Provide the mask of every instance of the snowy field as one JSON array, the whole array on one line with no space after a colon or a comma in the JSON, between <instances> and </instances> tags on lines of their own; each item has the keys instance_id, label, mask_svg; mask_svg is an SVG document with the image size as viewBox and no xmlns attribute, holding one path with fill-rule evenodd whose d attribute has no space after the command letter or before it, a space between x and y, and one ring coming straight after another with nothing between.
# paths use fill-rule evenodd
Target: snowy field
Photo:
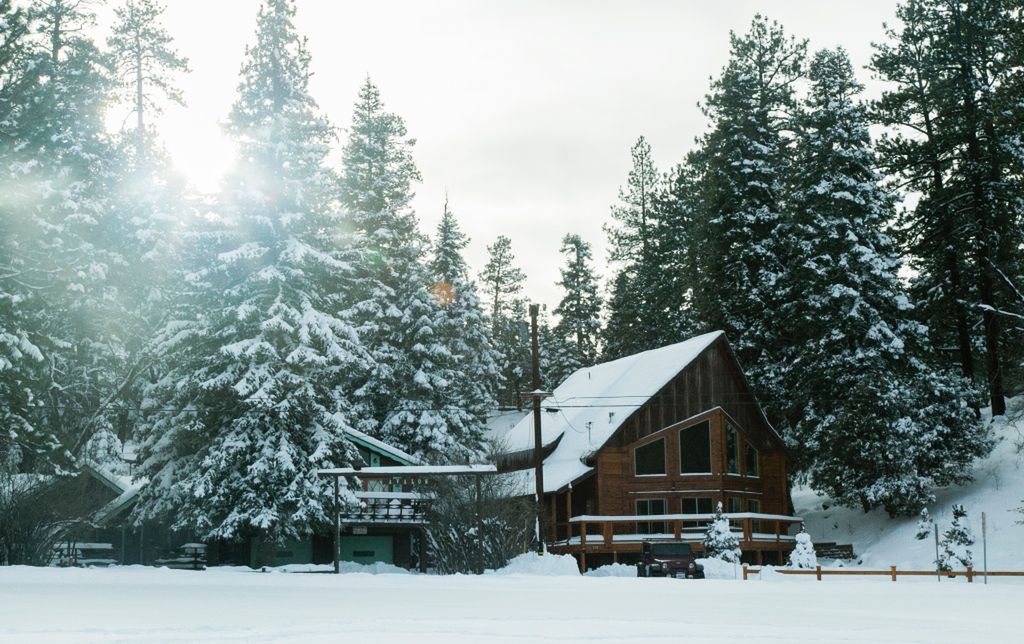
<instances>
[{"instance_id":1,"label":"snowy field","mask_svg":"<svg viewBox=\"0 0 1024 644\"><path fill-rule=\"evenodd\" d=\"M17 567L0 569L0 642L444 642L598 641L603 642L720 642L746 640L761 643L806 642L1019 642L1018 610L1024 601L1024 583L1001 581L989 585L911 580L894 583L882 578L827 578L824 582L776 575L762 580L740 581L713 579L701 581L560 575L518 574L446 577L408 574L329 574L261 573L227 569L194 572L136 567L101 569L47 569Z\"/></svg>"}]
</instances>

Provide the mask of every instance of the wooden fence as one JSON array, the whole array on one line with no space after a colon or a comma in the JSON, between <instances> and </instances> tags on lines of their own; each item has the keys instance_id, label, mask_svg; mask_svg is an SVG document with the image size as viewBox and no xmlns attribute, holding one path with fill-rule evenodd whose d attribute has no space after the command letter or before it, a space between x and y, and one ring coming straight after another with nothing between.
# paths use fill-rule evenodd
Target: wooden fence
<instances>
[{"instance_id":1,"label":"wooden fence","mask_svg":"<svg viewBox=\"0 0 1024 644\"><path fill-rule=\"evenodd\" d=\"M824 576L835 575L862 576L888 576L894 583L901 576L941 576L949 578L960 577L966 577L968 583L972 583L975 577L981 576L998 577L1024 577L1024 571L989 571L985 573L979 573L969 566L964 571L944 571L940 573L934 570L898 570L896 566L890 566L889 570L842 569L843 568L824 569L819 565L814 570L806 569L773 569L777 573L789 575L814 575L819 582ZM749 574L757 574L761 573L762 568L743 566L743 579L747 581Z\"/></svg>"}]
</instances>

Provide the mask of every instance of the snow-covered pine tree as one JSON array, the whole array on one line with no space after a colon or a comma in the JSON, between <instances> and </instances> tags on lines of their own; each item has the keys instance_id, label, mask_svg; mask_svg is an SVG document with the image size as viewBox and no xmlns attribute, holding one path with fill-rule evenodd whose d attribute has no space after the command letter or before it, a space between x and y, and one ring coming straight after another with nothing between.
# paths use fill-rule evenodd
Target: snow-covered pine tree
<instances>
[{"instance_id":1,"label":"snow-covered pine tree","mask_svg":"<svg viewBox=\"0 0 1024 644\"><path fill-rule=\"evenodd\" d=\"M663 315L673 308L674 295L672 279L668 279L663 255L666 251L662 235L665 231L660 221L659 202L662 181L653 162L650 144L641 136L631 148L632 166L625 185L619 192L619 202L611 208L613 223L605 226L610 248L609 258L615 271L609 285L608 320L603 332L603 359L612 359L658 347L675 339L666 337L666 329L671 329L673 312Z\"/></svg>"},{"instance_id":2,"label":"snow-covered pine tree","mask_svg":"<svg viewBox=\"0 0 1024 644\"><path fill-rule=\"evenodd\" d=\"M433 326L433 337L443 349L435 358L433 375L439 383L431 400L439 432L428 432L423 420L413 419L408 426L418 428L417 433L408 436L405 442L411 450L435 459L465 461L480 455L483 448L483 429L487 414L495 405L493 386L499 374L494 350L475 285L469 277L467 265L462 254L468 242L446 201L434 242L430 266L433 294L438 305Z\"/></svg>"},{"instance_id":3,"label":"snow-covered pine tree","mask_svg":"<svg viewBox=\"0 0 1024 644\"><path fill-rule=\"evenodd\" d=\"M742 554L737 536L731 530L728 518L724 516L722 503L718 502L713 518L707 527L703 541L704 556L708 558L716 558L731 563L738 563Z\"/></svg>"},{"instance_id":4,"label":"snow-covered pine tree","mask_svg":"<svg viewBox=\"0 0 1024 644\"><path fill-rule=\"evenodd\" d=\"M811 90L800 119L801 135L796 154L787 236L791 261L775 283L784 304L773 312L789 338L782 363L770 372L778 386L774 401L787 401L781 415L788 420L800 465L807 472L811 486L841 503L869 508L882 506L891 513L911 514L931 500L932 487L969 480L968 465L992 445L967 403L971 385L955 374L934 370L920 358L928 350L925 328L913 320L913 309L898 280L899 258L885 228L893 213L893 198L882 189L875 167L864 108L855 98L860 90L844 51L826 49L815 56L810 70Z\"/></svg>"},{"instance_id":5,"label":"snow-covered pine tree","mask_svg":"<svg viewBox=\"0 0 1024 644\"><path fill-rule=\"evenodd\" d=\"M561 279L558 283L564 294L554 313L559 319L551 331L555 344L551 357L551 370L547 375L549 381L558 384L574 371L582 367L596 364L598 356L598 343L601 326L601 300L598 294L597 277L592 264L591 246L578 235L568 233L562 240L561 252L567 262L561 270Z\"/></svg>"},{"instance_id":6,"label":"snow-covered pine tree","mask_svg":"<svg viewBox=\"0 0 1024 644\"><path fill-rule=\"evenodd\" d=\"M526 304L521 294L527 276L516 264L510 238L500 234L493 244L487 247L489 259L478 277L491 327L491 335L498 354L498 362L501 379L497 384L499 404L505 407L521 407L520 394L530 385L531 363L529 327L526 321Z\"/></svg>"},{"instance_id":7,"label":"snow-covered pine tree","mask_svg":"<svg viewBox=\"0 0 1024 644\"><path fill-rule=\"evenodd\" d=\"M327 520L328 484L316 469L350 464L356 455L343 433L351 426L350 402L351 374L366 369L367 362L341 296L352 281L350 265L337 256L346 241L337 237L341 218L329 205L335 180L323 164L334 134L308 92L309 53L293 25L293 0L266 0L258 12L255 44L247 48L237 97L226 126L239 148L238 164L227 178L221 206L224 225L204 266L189 277L190 294L156 338L165 369L143 403L148 416L140 431L139 474L149 478L138 503L137 519L163 517L176 529L190 529L203 539L234 539L253 535L269 546L281 539L306 535L312 527Z\"/></svg>"},{"instance_id":8,"label":"snow-covered pine tree","mask_svg":"<svg viewBox=\"0 0 1024 644\"><path fill-rule=\"evenodd\" d=\"M40 421L42 417L36 410L48 388L43 354L39 346L44 339L39 335L44 311L41 299L34 286L42 276L36 273L37 252L32 243L41 239L41 222L30 207L33 202L32 184L23 180L37 162L22 151L37 113L30 97L38 95L43 67L41 55L34 50L31 38L33 26L26 11L7 0L0 0L0 98L0 185L4 185L4 197L0 202L0 402L0 462L16 469L25 467L50 470L61 461L62 446L56 436Z\"/></svg>"},{"instance_id":9,"label":"snow-covered pine tree","mask_svg":"<svg viewBox=\"0 0 1024 644\"><path fill-rule=\"evenodd\" d=\"M106 133L104 111L110 98L110 83L106 60L89 36L95 20L86 3L63 0L38 0L27 8L35 36L25 42L34 81L23 87L14 127L18 141L13 151L16 180L4 182L6 201L18 208L14 243L22 262L18 281L32 287L34 304L39 312L32 329L33 341L46 358L45 392L36 402L36 424L58 438L72 454L77 455L95 432L110 430L114 412L112 406L129 377L119 326L125 320L116 282L111 276L126 267L122 241L128 228L124 214L110 205L114 184L115 151Z\"/></svg>"},{"instance_id":10,"label":"snow-covered pine tree","mask_svg":"<svg viewBox=\"0 0 1024 644\"><path fill-rule=\"evenodd\" d=\"M932 536L935 524L927 509L928 508L922 508L919 516L919 520L917 524L915 535L915 540L925 540Z\"/></svg>"},{"instance_id":11,"label":"snow-covered pine tree","mask_svg":"<svg viewBox=\"0 0 1024 644\"><path fill-rule=\"evenodd\" d=\"M805 43L786 36L781 26L758 14L745 35L730 34L731 50L728 62L706 98L703 110L711 123L711 130L701 138L699 149L689 158L699 180L700 192L694 203L692 240L695 283L690 284L696 317L701 327L724 330L752 381L764 385L774 382L770 374L778 361L777 350L788 343L776 321L781 299L776 282L788 263L783 235L787 177L789 172L792 141L790 117L794 107L794 85L804 74ZM764 402L771 405L771 394Z\"/></svg>"},{"instance_id":12,"label":"snow-covered pine tree","mask_svg":"<svg viewBox=\"0 0 1024 644\"><path fill-rule=\"evenodd\" d=\"M184 101L181 93L175 82L175 75L189 71L187 58L180 55L172 46L172 39L162 25L162 17L165 7L159 0L127 0L114 11L116 20L107 42L113 58L118 88L123 96L122 100L129 102L135 115L135 131L140 148L145 146L147 115L158 115L161 111L162 99L183 105Z\"/></svg>"},{"instance_id":13,"label":"snow-covered pine tree","mask_svg":"<svg viewBox=\"0 0 1024 644\"><path fill-rule=\"evenodd\" d=\"M800 569L814 569L818 564L815 548L810 536L803 525L801 525L801 530L795 537L795 549L790 553L789 560L790 567Z\"/></svg>"},{"instance_id":14,"label":"snow-covered pine tree","mask_svg":"<svg viewBox=\"0 0 1024 644\"><path fill-rule=\"evenodd\" d=\"M951 525L944 533L941 541L938 565L940 570L949 571L973 565L973 557L970 547L976 542L968 523L966 510L962 504L954 504L952 508L953 518Z\"/></svg>"},{"instance_id":15,"label":"snow-covered pine tree","mask_svg":"<svg viewBox=\"0 0 1024 644\"><path fill-rule=\"evenodd\" d=\"M440 460L463 459L476 445L456 445L461 439L473 440L472 435L460 435L464 427L459 419L449 433L448 421L438 408L453 405L445 396L450 383L443 373L450 354L434 330L439 305L430 291L431 281L424 261L426 241L418 229L417 219L411 208L413 185L420 177L411 154L413 143L400 116L386 111L378 89L368 78L360 90L342 157L341 198L362 251L358 266L356 319L365 345L372 354L372 366L364 383L355 391L360 428L410 452Z\"/></svg>"}]
</instances>

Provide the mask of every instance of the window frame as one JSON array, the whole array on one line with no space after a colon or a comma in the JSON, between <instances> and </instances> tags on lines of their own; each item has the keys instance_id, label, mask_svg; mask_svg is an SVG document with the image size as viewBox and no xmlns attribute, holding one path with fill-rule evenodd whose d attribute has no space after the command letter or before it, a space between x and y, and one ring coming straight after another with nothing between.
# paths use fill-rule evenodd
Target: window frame
<instances>
[{"instance_id":1,"label":"window frame","mask_svg":"<svg viewBox=\"0 0 1024 644\"><path fill-rule=\"evenodd\" d=\"M760 450L755 447L749 440L744 439L744 447L745 445L743 464L744 473L743 475L749 478L760 478L760 463L759 465ZM750 457L752 451L755 458L753 458L754 468L753 473L751 473L750 462Z\"/></svg>"},{"instance_id":2,"label":"window frame","mask_svg":"<svg viewBox=\"0 0 1024 644\"><path fill-rule=\"evenodd\" d=\"M676 434L679 456L678 460L679 476L709 476L714 474L712 435L711 433L712 429L710 419L706 419L679 429ZM708 451L707 460L708 469L705 471L683 471L683 457L684 451L683 432L692 430L703 425L706 426Z\"/></svg>"},{"instance_id":3,"label":"window frame","mask_svg":"<svg viewBox=\"0 0 1024 644\"><path fill-rule=\"evenodd\" d=\"M636 498L634 505L636 516L652 516L658 514L668 514L668 508L667 499L663 497ZM637 534L664 534L666 530L666 523L663 521L638 521L636 523L636 528ZM650 505L655 502L660 502L663 511L659 513L652 512ZM648 510L646 514L641 514L640 507L641 502L646 504ZM655 530L654 526L660 526L661 530ZM640 526L646 526L646 531L642 530Z\"/></svg>"},{"instance_id":4,"label":"window frame","mask_svg":"<svg viewBox=\"0 0 1024 644\"><path fill-rule=\"evenodd\" d=\"M738 427L728 420L725 421L725 432L723 450L725 461L724 474L734 476L743 476L742 469L742 441L745 440ZM730 450L729 448L730 436L734 437L733 453L735 465L735 471L730 469Z\"/></svg>"},{"instance_id":5,"label":"window frame","mask_svg":"<svg viewBox=\"0 0 1024 644\"><path fill-rule=\"evenodd\" d=\"M633 473L634 477L662 477L667 476L668 472L667 463L667 443L665 435L658 438L633 447ZM637 466L637 451L651 446L657 443L661 443L662 461L662 471L659 473L647 473L643 474L639 473Z\"/></svg>"}]
</instances>

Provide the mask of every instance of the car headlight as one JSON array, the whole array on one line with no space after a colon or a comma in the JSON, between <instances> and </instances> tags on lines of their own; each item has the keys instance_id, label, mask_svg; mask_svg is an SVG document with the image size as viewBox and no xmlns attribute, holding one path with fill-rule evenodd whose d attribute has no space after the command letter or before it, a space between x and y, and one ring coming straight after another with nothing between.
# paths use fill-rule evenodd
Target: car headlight
<instances>
[{"instance_id":1,"label":"car headlight","mask_svg":"<svg viewBox=\"0 0 1024 644\"><path fill-rule=\"evenodd\" d=\"M692 570L696 568L695 562L691 562L688 564L688 568Z\"/></svg>"},{"instance_id":2,"label":"car headlight","mask_svg":"<svg viewBox=\"0 0 1024 644\"><path fill-rule=\"evenodd\" d=\"M663 570L667 570L668 569L668 565L667 563L663 563L662 562L661 567Z\"/></svg>"}]
</instances>

